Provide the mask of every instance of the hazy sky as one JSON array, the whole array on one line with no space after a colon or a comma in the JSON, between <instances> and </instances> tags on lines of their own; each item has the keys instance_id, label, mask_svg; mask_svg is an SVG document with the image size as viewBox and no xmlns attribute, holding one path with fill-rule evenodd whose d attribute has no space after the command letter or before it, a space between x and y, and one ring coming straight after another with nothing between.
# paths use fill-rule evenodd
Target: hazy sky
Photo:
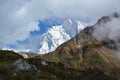
<instances>
[{"instance_id":1,"label":"hazy sky","mask_svg":"<svg viewBox=\"0 0 120 80\"><path fill-rule=\"evenodd\" d=\"M49 23L52 27L51 23L54 24L55 20L58 19L63 20L66 18L78 19L82 21L89 22L91 23L94 22L102 16L111 14L114 12L120 12L120 0L0 0L0 48L11 45L11 46L15 44L14 48L16 45L17 47L22 49L31 48L37 49L39 46L39 42L41 35L46 29L47 26L44 26L44 24L48 24ZM40 21L41 22L43 21L42 25L40 25ZM60 22L59 20L58 22Z\"/></svg>"}]
</instances>

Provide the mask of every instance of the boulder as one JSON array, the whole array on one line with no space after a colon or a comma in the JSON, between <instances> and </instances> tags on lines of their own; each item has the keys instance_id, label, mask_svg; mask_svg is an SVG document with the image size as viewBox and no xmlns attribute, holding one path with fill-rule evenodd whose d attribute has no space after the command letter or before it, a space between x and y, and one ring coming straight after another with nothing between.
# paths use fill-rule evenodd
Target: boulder
<instances>
[{"instance_id":1,"label":"boulder","mask_svg":"<svg viewBox=\"0 0 120 80\"><path fill-rule=\"evenodd\" d=\"M37 69L35 65L27 63L27 62L22 59L20 59L16 60L13 64L13 68L16 70L24 70L33 71L37 71Z\"/></svg>"}]
</instances>

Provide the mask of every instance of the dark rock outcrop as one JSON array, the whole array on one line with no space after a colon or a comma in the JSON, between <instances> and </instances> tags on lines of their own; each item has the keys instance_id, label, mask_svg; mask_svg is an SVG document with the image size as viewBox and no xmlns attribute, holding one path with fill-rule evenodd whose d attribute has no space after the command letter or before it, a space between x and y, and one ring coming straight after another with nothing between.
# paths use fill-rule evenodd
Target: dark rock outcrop
<instances>
[{"instance_id":1,"label":"dark rock outcrop","mask_svg":"<svg viewBox=\"0 0 120 80\"><path fill-rule=\"evenodd\" d=\"M27 62L20 58L21 59L16 60L13 64L13 67L16 71L21 70L36 71L37 71L37 69L35 65L27 63Z\"/></svg>"}]
</instances>

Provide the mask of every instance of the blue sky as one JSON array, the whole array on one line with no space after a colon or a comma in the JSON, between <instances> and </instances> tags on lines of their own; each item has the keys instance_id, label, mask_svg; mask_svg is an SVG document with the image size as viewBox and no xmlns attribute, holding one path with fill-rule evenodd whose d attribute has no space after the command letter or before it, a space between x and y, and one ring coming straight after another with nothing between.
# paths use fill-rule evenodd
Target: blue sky
<instances>
[{"instance_id":1,"label":"blue sky","mask_svg":"<svg viewBox=\"0 0 120 80\"><path fill-rule=\"evenodd\" d=\"M53 18L42 20L44 21L39 21L40 31L39 32L43 34L43 33L47 31L47 29L53 26L60 25L64 22L64 19L57 18L51 17ZM36 33L36 32L35 31L35 33Z\"/></svg>"},{"instance_id":2,"label":"blue sky","mask_svg":"<svg viewBox=\"0 0 120 80\"><path fill-rule=\"evenodd\" d=\"M66 18L77 19L81 21L90 24L88 23L93 23L97 21L99 18L105 15L109 15L113 13L114 12L120 12L120 0L79 0L50 0L52 1L44 0L0 0L0 41L0 49L5 48L5 47L10 48L25 49L30 48L34 50L32 51L38 51L35 49L39 48L40 39L42 34L49 28L52 26L61 24Z\"/></svg>"}]
</instances>

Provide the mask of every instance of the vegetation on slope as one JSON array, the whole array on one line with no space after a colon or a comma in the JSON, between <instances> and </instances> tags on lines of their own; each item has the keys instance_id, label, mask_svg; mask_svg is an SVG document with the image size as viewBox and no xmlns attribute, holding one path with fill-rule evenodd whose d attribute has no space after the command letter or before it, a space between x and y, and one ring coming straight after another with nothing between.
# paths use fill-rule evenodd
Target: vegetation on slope
<instances>
[{"instance_id":1,"label":"vegetation on slope","mask_svg":"<svg viewBox=\"0 0 120 80\"><path fill-rule=\"evenodd\" d=\"M11 51L0 51L0 55L1 59L0 64L0 80L117 80L117 79L111 76L107 76L109 75L104 74L104 72L96 68L97 69L88 68L84 70L78 70L66 67L65 66L65 65L59 62L60 63L46 62L47 65L43 65L42 62L42 61L44 61L39 58L34 58L24 59L29 63L34 64L38 69L37 73L36 71L15 71L12 67L13 62L18 59L23 57L19 55L18 54Z\"/></svg>"},{"instance_id":2,"label":"vegetation on slope","mask_svg":"<svg viewBox=\"0 0 120 80\"><path fill-rule=\"evenodd\" d=\"M115 78L116 76L119 80L120 72L120 64L119 60L120 61L118 57L117 52L116 50L111 48L104 44L104 42L96 41L98 40L94 39L91 35L84 33L82 33L78 35L74 38L60 46L54 51L50 53L43 56L42 58L48 61L59 63L60 62L62 63L67 67L79 70L83 70L87 71L88 69L95 70L97 69L103 72L104 74Z\"/></svg>"}]
</instances>

